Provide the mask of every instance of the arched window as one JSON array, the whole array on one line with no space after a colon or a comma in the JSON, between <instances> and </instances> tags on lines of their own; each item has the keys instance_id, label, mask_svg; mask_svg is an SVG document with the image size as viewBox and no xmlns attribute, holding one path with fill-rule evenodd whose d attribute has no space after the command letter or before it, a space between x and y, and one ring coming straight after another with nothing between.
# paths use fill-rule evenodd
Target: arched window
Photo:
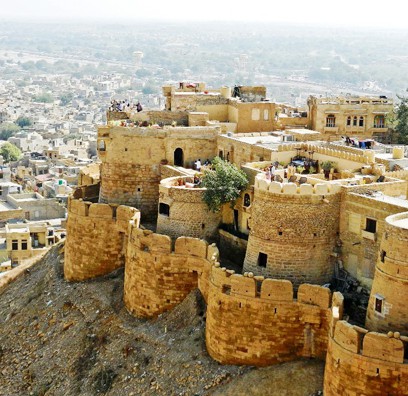
<instances>
[{"instance_id":1,"label":"arched window","mask_svg":"<svg viewBox=\"0 0 408 396\"><path fill-rule=\"evenodd\" d=\"M357 116L354 116L353 119L353 126L357 126L357 122L358 120Z\"/></svg>"},{"instance_id":2,"label":"arched window","mask_svg":"<svg viewBox=\"0 0 408 396\"><path fill-rule=\"evenodd\" d=\"M335 121L336 119L334 115L332 114L331 114L326 117L326 127L335 127Z\"/></svg>"},{"instance_id":3,"label":"arched window","mask_svg":"<svg viewBox=\"0 0 408 396\"><path fill-rule=\"evenodd\" d=\"M360 116L359 121L359 126L362 127L364 126L364 117L362 116Z\"/></svg>"},{"instance_id":4,"label":"arched window","mask_svg":"<svg viewBox=\"0 0 408 396\"><path fill-rule=\"evenodd\" d=\"M244 196L244 201L243 206L245 207L249 207L251 203L250 195L247 192Z\"/></svg>"},{"instance_id":5,"label":"arched window","mask_svg":"<svg viewBox=\"0 0 408 396\"><path fill-rule=\"evenodd\" d=\"M174 165L177 166L184 166L184 156L183 151L181 148L177 148L174 152Z\"/></svg>"},{"instance_id":6,"label":"arched window","mask_svg":"<svg viewBox=\"0 0 408 396\"><path fill-rule=\"evenodd\" d=\"M351 116L348 116L347 119L346 125L349 126L351 126Z\"/></svg>"},{"instance_id":7,"label":"arched window","mask_svg":"<svg viewBox=\"0 0 408 396\"><path fill-rule=\"evenodd\" d=\"M374 119L374 128L384 128L385 126L385 119L384 115L376 115Z\"/></svg>"}]
</instances>

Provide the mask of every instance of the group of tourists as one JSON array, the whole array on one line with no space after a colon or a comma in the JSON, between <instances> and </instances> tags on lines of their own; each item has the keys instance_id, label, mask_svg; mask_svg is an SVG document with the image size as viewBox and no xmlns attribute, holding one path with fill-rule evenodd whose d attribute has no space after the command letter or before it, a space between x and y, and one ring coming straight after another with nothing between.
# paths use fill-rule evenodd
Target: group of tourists
<instances>
[{"instance_id":1,"label":"group of tourists","mask_svg":"<svg viewBox=\"0 0 408 396\"><path fill-rule=\"evenodd\" d=\"M109 109L109 111L116 112L128 111L134 109L138 110L137 111L137 112L141 112L143 110L142 106L139 101L135 104L129 102L131 101L127 100L121 100L123 101L112 100Z\"/></svg>"}]
</instances>

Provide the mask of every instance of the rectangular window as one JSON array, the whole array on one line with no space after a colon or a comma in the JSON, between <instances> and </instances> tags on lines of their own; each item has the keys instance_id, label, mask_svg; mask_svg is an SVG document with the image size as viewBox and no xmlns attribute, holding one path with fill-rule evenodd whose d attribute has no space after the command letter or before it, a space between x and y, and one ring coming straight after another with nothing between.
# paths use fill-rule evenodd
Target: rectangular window
<instances>
[{"instance_id":1,"label":"rectangular window","mask_svg":"<svg viewBox=\"0 0 408 396\"><path fill-rule=\"evenodd\" d=\"M23 250L27 250L27 246L28 246L27 240L22 240L21 245L22 246L21 249Z\"/></svg>"},{"instance_id":2,"label":"rectangular window","mask_svg":"<svg viewBox=\"0 0 408 396\"><path fill-rule=\"evenodd\" d=\"M260 252L258 258L258 266L266 268L267 262L267 256L268 258L267 254Z\"/></svg>"},{"instance_id":3,"label":"rectangular window","mask_svg":"<svg viewBox=\"0 0 408 396\"><path fill-rule=\"evenodd\" d=\"M252 111L252 120L256 121L260 120L260 109L256 108L253 108Z\"/></svg>"},{"instance_id":4,"label":"rectangular window","mask_svg":"<svg viewBox=\"0 0 408 396\"><path fill-rule=\"evenodd\" d=\"M159 206L159 214L166 215L164 216L169 216L170 210L170 206L164 203L160 203Z\"/></svg>"},{"instance_id":5,"label":"rectangular window","mask_svg":"<svg viewBox=\"0 0 408 396\"><path fill-rule=\"evenodd\" d=\"M376 225L377 221L373 219L367 218L366 219L366 227L365 231L372 233L375 233L376 231Z\"/></svg>"},{"instance_id":6,"label":"rectangular window","mask_svg":"<svg viewBox=\"0 0 408 396\"><path fill-rule=\"evenodd\" d=\"M384 299L383 297L377 294L375 296L375 311L381 314L383 313Z\"/></svg>"},{"instance_id":7,"label":"rectangular window","mask_svg":"<svg viewBox=\"0 0 408 396\"><path fill-rule=\"evenodd\" d=\"M18 250L18 240L12 240L12 250Z\"/></svg>"},{"instance_id":8,"label":"rectangular window","mask_svg":"<svg viewBox=\"0 0 408 396\"><path fill-rule=\"evenodd\" d=\"M380 259L383 264L385 262L386 252L387 251L382 250L380 255Z\"/></svg>"}]
</instances>

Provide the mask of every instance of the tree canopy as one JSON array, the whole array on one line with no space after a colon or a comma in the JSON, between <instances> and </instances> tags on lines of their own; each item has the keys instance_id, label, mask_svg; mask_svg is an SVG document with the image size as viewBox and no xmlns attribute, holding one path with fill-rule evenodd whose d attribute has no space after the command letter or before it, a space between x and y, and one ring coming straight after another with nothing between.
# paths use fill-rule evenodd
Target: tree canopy
<instances>
[{"instance_id":1,"label":"tree canopy","mask_svg":"<svg viewBox=\"0 0 408 396\"><path fill-rule=\"evenodd\" d=\"M397 133L397 137L398 143L403 144L408 144L408 96L398 96L400 102L397 108L396 117L396 121L397 121L395 129Z\"/></svg>"},{"instance_id":2,"label":"tree canopy","mask_svg":"<svg viewBox=\"0 0 408 396\"><path fill-rule=\"evenodd\" d=\"M32 121L29 117L21 116L20 117L19 116L15 122L20 128L23 128L27 126L31 126L32 125Z\"/></svg>"},{"instance_id":3,"label":"tree canopy","mask_svg":"<svg viewBox=\"0 0 408 396\"><path fill-rule=\"evenodd\" d=\"M203 195L203 200L211 211L216 212L221 209L222 205L229 202L233 205L243 189L247 186L248 182L247 176L233 164L225 161L218 157L216 157L212 162L212 169L205 170L202 185L206 190Z\"/></svg>"},{"instance_id":4,"label":"tree canopy","mask_svg":"<svg viewBox=\"0 0 408 396\"><path fill-rule=\"evenodd\" d=\"M14 123L4 123L0 124L0 140L6 140L10 137L12 136L19 131L20 131L20 127Z\"/></svg>"},{"instance_id":5,"label":"tree canopy","mask_svg":"<svg viewBox=\"0 0 408 396\"><path fill-rule=\"evenodd\" d=\"M6 143L0 147L0 155L2 155L5 162L15 161L19 159L20 158L22 154L19 148L12 144L7 142L8 143Z\"/></svg>"}]
</instances>

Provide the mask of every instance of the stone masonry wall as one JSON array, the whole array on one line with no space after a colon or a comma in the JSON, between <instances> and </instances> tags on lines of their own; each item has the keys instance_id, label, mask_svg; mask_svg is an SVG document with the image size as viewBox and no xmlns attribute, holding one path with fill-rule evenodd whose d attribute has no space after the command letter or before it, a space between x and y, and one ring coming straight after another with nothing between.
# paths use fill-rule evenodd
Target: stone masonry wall
<instances>
[{"instance_id":1,"label":"stone masonry wall","mask_svg":"<svg viewBox=\"0 0 408 396\"><path fill-rule=\"evenodd\" d=\"M302 283L322 284L330 281L333 274L333 269L329 259L335 245L339 228L340 200L339 186L317 184L313 186L305 184L298 187L292 183L284 185L275 182L269 183L264 180L256 181L254 200L251 207L252 211L252 217L250 223L251 228L244 265L244 271L251 271L258 275L290 280L296 288ZM260 264L260 253L266 254L266 263Z\"/></svg>"},{"instance_id":2,"label":"stone masonry wall","mask_svg":"<svg viewBox=\"0 0 408 396\"><path fill-rule=\"evenodd\" d=\"M149 231L132 227L129 240L125 270L124 299L127 309L136 316L149 317L155 316L174 307L186 297L190 291L198 287L199 282L198 278L202 273L206 273L218 257L218 249L212 245L208 246L205 241L194 238L181 237L176 240L174 252L172 249L171 239L165 235L155 234ZM205 284L202 288L206 289ZM204 289L204 298L206 293Z\"/></svg>"},{"instance_id":3,"label":"stone masonry wall","mask_svg":"<svg viewBox=\"0 0 408 396\"><path fill-rule=\"evenodd\" d=\"M186 166L197 159L198 153L204 158L212 158L216 147L216 137L220 128L214 127L174 128L170 127L161 129L132 127L100 127L98 131L98 144L99 156L102 162L101 171L101 180L100 203L112 203L133 206L141 210L142 218L149 221L156 221L157 214L160 173L160 163L166 159L170 165L174 163L174 153L177 148L183 149L183 161Z\"/></svg>"},{"instance_id":4,"label":"stone masonry wall","mask_svg":"<svg viewBox=\"0 0 408 396\"><path fill-rule=\"evenodd\" d=\"M386 225L381 244L376 267L374 279L367 311L366 325L369 330L378 331L399 331L403 334L408 336L408 309L406 301L404 297L408 295L408 212L390 216L386 218Z\"/></svg>"},{"instance_id":5,"label":"stone masonry wall","mask_svg":"<svg viewBox=\"0 0 408 396\"><path fill-rule=\"evenodd\" d=\"M153 317L172 308L184 299L189 292L198 286L207 302L206 341L209 354L215 359L224 364L245 364L261 366L288 360L293 360L301 356L324 358L326 352L329 326L332 319L329 307L336 306L338 312L342 312L342 295L336 292L332 299L330 290L323 287L303 284L299 289L297 301L293 299L293 287L290 281L266 279L259 277L236 275L234 271L223 268L217 263L218 251L215 245L209 245L204 241L193 238L182 237L177 239L172 251L170 237L131 227L130 239L126 257L124 298L127 309L136 316Z\"/></svg>"},{"instance_id":6,"label":"stone masonry wall","mask_svg":"<svg viewBox=\"0 0 408 396\"><path fill-rule=\"evenodd\" d=\"M208 241L212 241L216 239L218 226L220 221L221 213L214 213L209 210L203 199L204 188L191 188L184 185L180 186L176 185L179 181L185 183L193 179L190 177L175 177L167 179L161 181L159 189L160 194L159 203L169 205L169 214L158 214L157 223L157 232L168 235L173 238L177 238L181 236L186 236L204 239Z\"/></svg>"},{"instance_id":7,"label":"stone masonry wall","mask_svg":"<svg viewBox=\"0 0 408 396\"><path fill-rule=\"evenodd\" d=\"M300 357L315 357L323 359L326 353L329 324L331 317L330 309L332 298L330 290L319 286L305 284L300 286L297 300L293 300L293 285L287 280L264 279L260 277L245 277L214 266L211 272L207 311L206 330L206 341L209 354L215 359L224 364L245 364L263 366L296 359Z\"/></svg>"},{"instance_id":8,"label":"stone masonry wall","mask_svg":"<svg viewBox=\"0 0 408 396\"><path fill-rule=\"evenodd\" d=\"M341 205L340 230L340 238L342 242L342 259L346 270L366 286L371 288L380 246L381 238L385 230L385 218L391 214L401 212L404 208L395 204L385 202L380 199L376 199L369 195L362 195L351 192L344 194ZM374 233L366 231L366 227L367 219L371 219L376 221L376 230ZM369 193L365 188L360 190L360 193L365 191Z\"/></svg>"},{"instance_id":9,"label":"stone masonry wall","mask_svg":"<svg viewBox=\"0 0 408 396\"><path fill-rule=\"evenodd\" d=\"M64 276L69 281L80 281L107 274L124 265L126 238L129 222L134 222L138 227L140 218L140 214L136 209L124 206L101 204L95 204L80 200L70 199L68 207L67 234L65 249Z\"/></svg>"},{"instance_id":10,"label":"stone masonry wall","mask_svg":"<svg viewBox=\"0 0 408 396\"><path fill-rule=\"evenodd\" d=\"M362 395L377 396L391 395L396 396L407 396L408 382L408 367L407 360L404 361L404 346L408 341L407 336L403 339L396 333L384 334L371 332L343 321L338 321L329 338L324 380L324 396Z\"/></svg>"}]
</instances>

